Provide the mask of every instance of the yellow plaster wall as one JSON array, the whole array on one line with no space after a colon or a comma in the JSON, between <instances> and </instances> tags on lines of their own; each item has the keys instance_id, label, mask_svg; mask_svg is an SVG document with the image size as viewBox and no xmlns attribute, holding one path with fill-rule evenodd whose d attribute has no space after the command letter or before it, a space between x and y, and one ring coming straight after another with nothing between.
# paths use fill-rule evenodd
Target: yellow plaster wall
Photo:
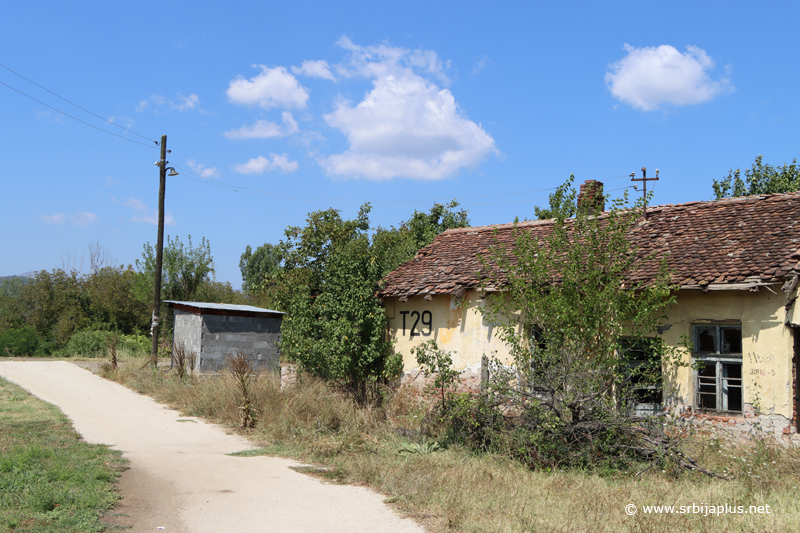
<instances>
[{"instance_id":1,"label":"yellow plaster wall","mask_svg":"<svg viewBox=\"0 0 800 533\"><path fill-rule=\"evenodd\" d=\"M508 348L493 334L495 329L488 323L479 310L485 303L474 291L468 291L464 297L465 304L460 305L461 301L450 295L435 296L429 302L420 296L411 298L406 302L401 302L395 298L387 298L384 303L389 323L390 335L395 341L394 350L403 354L404 368L410 370L418 366L410 348L432 339L436 341L440 349L452 352L454 368L460 370L480 364L482 355L497 357L504 362L509 360ZM431 313L432 330L428 336L429 328L422 325L421 316L426 311ZM420 321L414 331L416 336L411 337L411 327L417 319L413 312L419 313ZM403 314L405 310L406 327L403 331Z\"/></svg>"},{"instance_id":2,"label":"yellow plaster wall","mask_svg":"<svg viewBox=\"0 0 800 533\"><path fill-rule=\"evenodd\" d=\"M754 405L757 401L763 410L792 418L792 361L793 343L792 330L785 326L787 297L782 291L776 289L777 295L763 288L759 292L741 291L678 291L676 304L670 309L662 337L670 346L681 346L683 336L691 338L693 323L727 320L742 322L744 403ZM453 352L454 367L459 370L479 365L482 355L495 356L504 361L510 360L507 347L493 335L494 329L477 309L486 303L473 290L466 294L466 304L461 306L456 298L448 295L435 296L430 302L418 296L401 303L397 298L388 298L384 304L389 321L390 335L396 341L395 350L403 354L405 370L418 367L409 349L430 339L436 340L440 348ZM689 405L694 403L693 376L691 367L686 366L666 371L665 379L666 393ZM420 332L421 319L416 331L420 335L410 336L410 329L416 319L410 314L415 311L421 315L423 311L430 311L432 325L429 335L427 326ZM789 312L789 320L800 324L800 314L797 303ZM403 311L407 312L405 333L402 326ZM691 364L691 356L687 352L683 357L686 364Z\"/></svg>"},{"instance_id":3,"label":"yellow plaster wall","mask_svg":"<svg viewBox=\"0 0 800 533\"><path fill-rule=\"evenodd\" d=\"M691 339L693 323L727 320L741 322L742 332L744 403L754 405L758 403L766 413L773 407L775 413L792 418L792 374L793 332L784 323L786 316L784 308L787 302L787 296L777 289L777 295L763 288L759 292L741 291L710 291L706 293L690 290L678 291L676 304L670 309L665 325L669 328L663 332L662 337L669 346L680 346L683 335ZM667 380L665 393L673 391L679 400L690 405L694 403L694 388L693 371L689 366L685 366L666 373ZM691 354L684 353L684 362L691 363Z\"/></svg>"}]
</instances>

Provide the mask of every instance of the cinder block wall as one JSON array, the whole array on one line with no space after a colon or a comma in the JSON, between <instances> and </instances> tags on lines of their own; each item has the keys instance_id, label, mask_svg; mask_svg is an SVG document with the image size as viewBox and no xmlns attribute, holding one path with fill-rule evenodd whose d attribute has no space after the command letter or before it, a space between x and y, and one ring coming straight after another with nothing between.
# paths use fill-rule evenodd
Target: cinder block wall
<instances>
[{"instance_id":1,"label":"cinder block wall","mask_svg":"<svg viewBox=\"0 0 800 533\"><path fill-rule=\"evenodd\" d=\"M200 315L176 309L174 311L174 321L173 344L175 346L182 342L187 354L192 353L199 354L201 350L201 339L202 317Z\"/></svg>"},{"instance_id":2,"label":"cinder block wall","mask_svg":"<svg viewBox=\"0 0 800 533\"><path fill-rule=\"evenodd\" d=\"M202 371L217 371L226 369L226 358L230 355L235 355L237 350L244 352L255 370L265 370L278 371L279 363L280 318L249 317L203 314L202 321L201 343L197 370Z\"/></svg>"}]
</instances>

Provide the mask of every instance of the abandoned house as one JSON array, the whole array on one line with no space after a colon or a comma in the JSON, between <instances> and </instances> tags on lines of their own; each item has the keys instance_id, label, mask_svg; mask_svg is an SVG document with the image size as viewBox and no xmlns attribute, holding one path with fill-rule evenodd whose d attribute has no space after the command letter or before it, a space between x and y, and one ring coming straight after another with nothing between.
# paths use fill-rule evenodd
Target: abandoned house
<instances>
[{"instance_id":1,"label":"abandoned house","mask_svg":"<svg viewBox=\"0 0 800 533\"><path fill-rule=\"evenodd\" d=\"M227 358L239 352L244 353L255 371L265 370L278 371L280 355L278 345L280 338L280 328L284 313L252 306L196 302L166 301L174 312L173 347L183 346L187 354L194 356L194 364L190 363L191 367L200 372L218 371L225 368Z\"/></svg>"},{"instance_id":2,"label":"abandoned house","mask_svg":"<svg viewBox=\"0 0 800 533\"><path fill-rule=\"evenodd\" d=\"M665 343L678 348L684 335L692 340L692 353L684 353L685 362L703 361L703 365L686 365L664 374L664 393L652 394L650 410L691 419L695 423L725 425L745 435L756 427L797 441L797 377L795 368L800 338L800 315L795 304L800 261L800 192L648 207L648 219L640 218L630 233L631 242L644 254L666 255L677 291L676 301L659 331ZM482 287L480 255L496 243L513 244L514 224L446 230L412 259L387 275L380 293L388 319L389 331L408 371L418 366L409 348L433 338L441 348L453 352L454 365L468 374L479 372L483 354L508 359L508 349L496 336L480 311L489 293L503 288ZM552 220L521 222L516 226L544 238L552 226ZM647 271L632 274L633 281L647 278ZM653 261L647 268L656 269L659 261Z\"/></svg>"}]
</instances>

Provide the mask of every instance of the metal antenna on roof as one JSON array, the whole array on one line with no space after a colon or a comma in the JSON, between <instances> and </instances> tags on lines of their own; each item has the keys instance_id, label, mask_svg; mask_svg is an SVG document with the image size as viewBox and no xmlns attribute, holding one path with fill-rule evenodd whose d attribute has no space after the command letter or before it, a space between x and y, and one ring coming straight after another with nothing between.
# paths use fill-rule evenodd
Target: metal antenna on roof
<instances>
[{"instance_id":1,"label":"metal antenna on roof","mask_svg":"<svg viewBox=\"0 0 800 533\"><path fill-rule=\"evenodd\" d=\"M647 189L646 185L648 181L659 181L659 169L656 169L656 178L646 178L646 167L642 167L641 169L643 176L642 178L635 178L635 172L630 173L631 181L639 181L643 182L643 187L644 213L644 219L647 220ZM634 189L638 191L638 186L634 185Z\"/></svg>"}]
</instances>

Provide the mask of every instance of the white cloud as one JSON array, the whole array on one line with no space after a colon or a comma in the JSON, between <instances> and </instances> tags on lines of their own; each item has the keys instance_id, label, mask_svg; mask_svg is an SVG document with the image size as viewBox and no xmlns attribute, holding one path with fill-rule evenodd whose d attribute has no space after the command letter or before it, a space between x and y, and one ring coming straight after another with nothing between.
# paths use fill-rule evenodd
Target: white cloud
<instances>
[{"instance_id":1,"label":"white cloud","mask_svg":"<svg viewBox=\"0 0 800 533\"><path fill-rule=\"evenodd\" d=\"M270 158L266 158L260 155L256 158L252 158L245 163L233 166L233 171L244 174L262 174L267 171L271 171L276 169L285 174L298 170L298 161L290 161L286 153L281 155L275 154L270 154Z\"/></svg>"},{"instance_id":2,"label":"white cloud","mask_svg":"<svg viewBox=\"0 0 800 533\"><path fill-rule=\"evenodd\" d=\"M282 137L300 132L298 125L291 112L285 110L282 114L282 125L266 120L258 120L251 126L244 126L238 129L224 132L225 138L234 139L267 138Z\"/></svg>"},{"instance_id":3,"label":"white cloud","mask_svg":"<svg viewBox=\"0 0 800 533\"><path fill-rule=\"evenodd\" d=\"M488 57L487 55L482 55L477 57L472 70L472 74L475 75L485 68L491 65L492 61Z\"/></svg>"},{"instance_id":4,"label":"white cloud","mask_svg":"<svg viewBox=\"0 0 800 533\"><path fill-rule=\"evenodd\" d=\"M97 218L95 214L88 212L79 212L71 217L71 221L76 225L83 227L87 227L91 224L95 222Z\"/></svg>"},{"instance_id":5,"label":"white cloud","mask_svg":"<svg viewBox=\"0 0 800 533\"><path fill-rule=\"evenodd\" d=\"M152 103L152 109L154 113L159 114L166 110L188 111L198 110L202 112L199 106L200 102L199 96L195 93L185 96L177 92L177 101L169 100L162 95L158 94L151 95L148 100L141 100L135 107L135 112L144 112Z\"/></svg>"},{"instance_id":6,"label":"white cloud","mask_svg":"<svg viewBox=\"0 0 800 533\"><path fill-rule=\"evenodd\" d=\"M196 174L203 178L219 177L219 173L217 167L206 167L205 165L196 163L194 159L187 160L187 164L192 170Z\"/></svg>"},{"instance_id":7,"label":"white cloud","mask_svg":"<svg viewBox=\"0 0 800 533\"><path fill-rule=\"evenodd\" d=\"M419 50L411 50L386 44L367 46L356 45L348 37L343 36L336 42L339 46L348 51L348 57L344 63L336 67L337 73L345 77L379 78L391 74L396 74L400 70L416 69L424 74L436 76L445 85L450 82L444 71L450 66L450 61L442 62L434 51Z\"/></svg>"},{"instance_id":8,"label":"white cloud","mask_svg":"<svg viewBox=\"0 0 800 533\"><path fill-rule=\"evenodd\" d=\"M494 140L477 124L464 117L452 94L416 72L421 69L425 73L443 77L443 65L433 52L411 51L386 45L361 48L344 37L338 43L351 52L348 70L355 75L368 75L373 78L373 89L355 106L345 101L338 102L333 112L324 116L327 123L343 132L349 141L349 148L343 153L324 158L319 162L329 175L344 177L360 177L373 180L382 180L399 177L427 180L448 178L462 168L476 166L489 153L497 153Z\"/></svg>"},{"instance_id":9,"label":"white cloud","mask_svg":"<svg viewBox=\"0 0 800 533\"><path fill-rule=\"evenodd\" d=\"M134 209L138 211L147 211L148 207L139 199L132 198L123 204Z\"/></svg>"},{"instance_id":10,"label":"white cloud","mask_svg":"<svg viewBox=\"0 0 800 533\"><path fill-rule=\"evenodd\" d=\"M66 219L66 215L62 213L55 213L52 215L41 215L40 218L44 221L51 224L58 224L60 225L64 223Z\"/></svg>"},{"instance_id":11,"label":"white cloud","mask_svg":"<svg viewBox=\"0 0 800 533\"><path fill-rule=\"evenodd\" d=\"M195 94L191 94L187 97L177 93L180 100L177 104L171 104L173 108L179 111L193 110L200 102L199 97Z\"/></svg>"},{"instance_id":12,"label":"white cloud","mask_svg":"<svg viewBox=\"0 0 800 533\"><path fill-rule=\"evenodd\" d=\"M231 82L226 94L232 102L249 105L256 104L265 109L274 107L293 108L304 108L309 97L309 93L285 67L269 68L260 64L262 72L249 80L239 77Z\"/></svg>"},{"instance_id":13,"label":"white cloud","mask_svg":"<svg viewBox=\"0 0 800 533\"><path fill-rule=\"evenodd\" d=\"M68 216L59 212L52 215L42 215L40 218L48 223L61 225L68 221L76 226L87 227L93 223L96 222L97 218L95 214L88 212L77 212L76 214Z\"/></svg>"},{"instance_id":14,"label":"white cloud","mask_svg":"<svg viewBox=\"0 0 800 533\"><path fill-rule=\"evenodd\" d=\"M124 116L117 116L111 115L108 120L112 123L121 123L124 127L129 129L134 126L134 120Z\"/></svg>"},{"instance_id":15,"label":"white cloud","mask_svg":"<svg viewBox=\"0 0 800 533\"><path fill-rule=\"evenodd\" d=\"M335 78L331 71L327 61L323 60L307 60L302 63L300 67L292 66L291 69L294 74L310 77L325 79L335 82Z\"/></svg>"},{"instance_id":16,"label":"white cloud","mask_svg":"<svg viewBox=\"0 0 800 533\"><path fill-rule=\"evenodd\" d=\"M398 177L426 180L436 180L449 177L464 168L477 166L489 153L498 153L494 139L478 124L468 119L446 86L449 82L446 72L450 65L431 50L413 50L389 45L359 46L343 35L336 43L346 52L343 62L332 65L323 60L308 60L290 69L294 74L336 81L359 78L372 81L372 88L359 104L342 100L335 103L333 111L323 117L328 125L341 131L350 143L343 153L319 157L317 161L329 176L382 180ZM230 83L227 94L231 102L270 107L301 108L306 106L310 94L285 67L260 67L262 72L249 80L240 77ZM263 119L223 134L230 139L285 137L300 131L293 116L286 110L281 124ZM298 168L297 162L273 154L268 158L261 156L233 167L236 172L254 174L276 169L290 173Z\"/></svg>"},{"instance_id":17,"label":"white cloud","mask_svg":"<svg viewBox=\"0 0 800 533\"><path fill-rule=\"evenodd\" d=\"M153 225L158 225L158 216L156 211L152 212L147 214L139 215L135 215L131 217L131 221L139 223L145 223ZM164 219L164 224L172 226L176 225L176 222L174 218L171 214L171 212L166 212Z\"/></svg>"},{"instance_id":18,"label":"white cloud","mask_svg":"<svg viewBox=\"0 0 800 533\"><path fill-rule=\"evenodd\" d=\"M136 211L141 212L131 217L131 221L139 223L146 223L154 225L158 225L158 214L157 210L150 210L148 206L139 199L129 198L123 205L130 207ZM165 225L175 225L176 221L169 211L165 214L164 221Z\"/></svg>"},{"instance_id":19,"label":"white cloud","mask_svg":"<svg viewBox=\"0 0 800 533\"><path fill-rule=\"evenodd\" d=\"M605 77L606 83L613 96L635 108L647 111L657 110L663 104L681 106L706 102L723 91L732 90L731 82L724 77L717 80L711 78L710 73L714 67L713 61L704 50L695 46L687 46L685 54L680 52L672 46L666 45L655 47L635 48L625 43L624 49L629 55L610 65Z\"/></svg>"}]
</instances>

